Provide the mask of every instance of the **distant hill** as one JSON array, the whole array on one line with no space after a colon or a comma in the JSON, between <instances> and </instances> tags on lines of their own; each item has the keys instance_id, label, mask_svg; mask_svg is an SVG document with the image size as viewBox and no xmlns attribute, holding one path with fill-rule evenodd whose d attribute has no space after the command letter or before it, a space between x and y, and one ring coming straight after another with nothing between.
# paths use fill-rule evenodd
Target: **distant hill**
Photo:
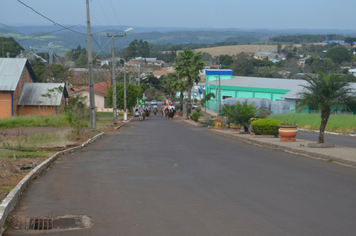
<instances>
[{"instance_id":1,"label":"distant hill","mask_svg":"<svg viewBox=\"0 0 356 236\"><path fill-rule=\"evenodd\" d=\"M134 27L134 30L124 38L117 38L115 41L115 48L119 49L127 47L129 43L135 39L140 39L147 41L151 44L170 44L174 45L179 44L210 44L218 42L223 42L231 40L236 40L237 44L247 44L264 40L282 35L297 34L340 34L352 36L356 36L356 31L346 30L302 30L304 29L284 30L256 29L225 29L203 28L170 28L148 27ZM79 33L76 33L66 30L56 26L13 26L9 28L0 25L0 37L14 37L17 42L27 50L31 45L38 52L48 50L48 45L51 41L54 46L54 53L63 53L78 46L87 48L86 35L86 27L80 25L69 28ZM120 32L129 27L123 26L119 27L105 26L92 26L93 42L93 50L97 51L107 43L109 39L107 33L111 34ZM104 50L108 53L111 51L108 45Z\"/></svg>"},{"instance_id":2,"label":"distant hill","mask_svg":"<svg viewBox=\"0 0 356 236\"><path fill-rule=\"evenodd\" d=\"M207 52L208 53L213 56L224 55L231 55L229 56L235 55L242 52L249 53L254 53L258 51L259 45L237 45L233 46L224 46L218 47L206 48L196 49L195 51ZM261 47L262 51L267 52L271 50L277 50L277 46L275 45L264 45Z\"/></svg>"}]
</instances>

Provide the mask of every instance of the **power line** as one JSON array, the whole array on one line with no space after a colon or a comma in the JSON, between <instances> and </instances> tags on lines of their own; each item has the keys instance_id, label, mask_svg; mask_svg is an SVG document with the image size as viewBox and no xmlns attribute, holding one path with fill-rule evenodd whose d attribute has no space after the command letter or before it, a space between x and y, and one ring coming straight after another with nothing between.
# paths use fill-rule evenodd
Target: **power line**
<instances>
[{"instance_id":1,"label":"power line","mask_svg":"<svg viewBox=\"0 0 356 236\"><path fill-rule=\"evenodd\" d=\"M23 35L27 35L23 33L22 33L19 31L13 28L2 23L0 23L2 25L14 31Z\"/></svg>"},{"instance_id":2,"label":"power line","mask_svg":"<svg viewBox=\"0 0 356 236\"><path fill-rule=\"evenodd\" d=\"M33 11L44 18L51 22L55 25L57 25L65 29L81 35L87 35L83 33L82 33L72 30L69 28L62 25L47 17L37 11L33 8L27 5L20 0L16 0L20 3Z\"/></svg>"},{"instance_id":3,"label":"power line","mask_svg":"<svg viewBox=\"0 0 356 236\"><path fill-rule=\"evenodd\" d=\"M111 7L114 13L116 19L121 29L122 30L123 30L119 20L116 13L114 9L114 7L111 0L110 1Z\"/></svg>"},{"instance_id":4,"label":"power line","mask_svg":"<svg viewBox=\"0 0 356 236\"><path fill-rule=\"evenodd\" d=\"M96 1L98 2L102 12L103 12L104 15L108 23L111 27L114 32L115 30L109 21L101 5L100 1Z\"/></svg>"},{"instance_id":5,"label":"power line","mask_svg":"<svg viewBox=\"0 0 356 236\"><path fill-rule=\"evenodd\" d=\"M110 3L113 11L116 19L122 31L123 31L122 25L121 25L119 20L115 11L111 0L110 1ZM127 37L125 37L126 42L129 43Z\"/></svg>"},{"instance_id":6,"label":"power line","mask_svg":"<svg viewBox=\"0 0 356 236\"><path fill-rule=\"evenodd\" d=\"M19 42L24 41L30 39L39 37L47 35L58 32L65 30L67 29L62 29L54 31L53 31L46 33L34 36L25 35L30 37L23 39L17 41ZM67 28L71 28L76 27L81 25L79 24L77 25L75 25Z\"/></svg>"}]
</instances>

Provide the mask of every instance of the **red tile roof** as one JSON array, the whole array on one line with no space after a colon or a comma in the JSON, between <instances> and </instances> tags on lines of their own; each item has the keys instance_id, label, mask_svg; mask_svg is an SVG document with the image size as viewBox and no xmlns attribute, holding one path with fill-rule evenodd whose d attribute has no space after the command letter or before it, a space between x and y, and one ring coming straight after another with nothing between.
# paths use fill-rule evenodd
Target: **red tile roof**
<instances>
[{"instance_id":1,"label":"red tile roof","mask_svg":"<svg viewBox=\"0 0 356 236\"><path fill-rule=\"evenodd\" d=\"M107 93L107 91L111 84L111 81L105 81L107 82L103 82L95 84L94 85L94 91L97 95L98 94L105 96ZM81 88L75 91L74 93L77 93L81 91L89 91L89 86L88 86Z\"/></svg>"}]
</instances>

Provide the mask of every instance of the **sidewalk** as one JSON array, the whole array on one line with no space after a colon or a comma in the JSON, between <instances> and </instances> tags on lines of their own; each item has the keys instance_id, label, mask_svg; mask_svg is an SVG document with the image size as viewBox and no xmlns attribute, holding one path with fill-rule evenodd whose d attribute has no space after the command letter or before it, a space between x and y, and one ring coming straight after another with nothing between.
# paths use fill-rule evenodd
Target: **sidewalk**
<instances>
[{"instance_id":1,"label":"sidewalk","mask_svg":"<svg viewBox=\"0 0 356 236\"><path fill-rule=\"evenodd\" d=\"M332 148L311 148L307 147L308 143L313 143L312 141L299 139L295 142L281 142L279 138L264 136L245 134L233 133L229 130L223 130L207 129L210 131L223 136L239 140L248 143L255 145L281 150L288 152L306 156L313 158L325 160L330 161L341 164L356 167L356 148L353 148L341 146L336 146ZM185 123L190 125L199 127L198 123L188 120L181 120Z\"/></svg>"}]
</instances>

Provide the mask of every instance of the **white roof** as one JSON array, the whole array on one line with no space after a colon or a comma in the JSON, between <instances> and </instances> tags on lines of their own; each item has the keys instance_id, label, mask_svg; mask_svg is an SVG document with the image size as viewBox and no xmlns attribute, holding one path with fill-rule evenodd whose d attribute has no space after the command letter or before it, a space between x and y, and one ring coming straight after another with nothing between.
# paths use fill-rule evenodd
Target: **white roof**
<instances>
[{"instance_id":1,"label":"white roof","mask_svg":"<svg viewBox=\"0 0 356 236\"><path fill-rule=\"evenodd\" d=\"M306 85L308 81L296 79L279 79L271 78L255 77L233 76L232 79L221 80L221 86L225 86L248 87L253 88L278 89L291 90L285 94L281 97L288 99L296 99L298 98L297 94L303 91L302 85ZM349 83L351 88L356 92L356 83ZM216 81L209 81L209 84L216 85Z\"/></svg>"},{"instance_id":2,"label":"white roof","mask_svg":"<svg viewBox=\"0 0 356 236\"><path fill-rule=\"evenodd\" d=\"M221 85L224 86L229 86L248 87L257 88L278 89L282 89L291 90L299 85L307 84L305 80L289 79L278 79L272 78L254 77L238 76L234 76L232 77L234 78L230 79L221 80ZM209 84L215 85L217 81L213 80L215 81L210 81Z\"/></svg>"},{"instance_id":3,"label":"white roof","mask_svg":"<svg viewBox=\"0 0 356 236\"><path fill-rule=\"evenodd\" d=\"M25 58L0 58L0 91L15 91L22 73L24 69L27 59Z\"/></svg>"},{"instance_id":4,"label":"white roof","mask_svg":"<svg viewBox=\"0 0 356 236\"><path fill-rule=\"evenodd\" d=\"M48 91L50 90L61 87L64 89L65 85L64 83L25 83L20 97L18 105L26 105L55 106L60 106L63 93L64 92L61 93L56 90L52 92ZM44 96L49 93L49 96Z\"/></svg>"}]
</instances>

